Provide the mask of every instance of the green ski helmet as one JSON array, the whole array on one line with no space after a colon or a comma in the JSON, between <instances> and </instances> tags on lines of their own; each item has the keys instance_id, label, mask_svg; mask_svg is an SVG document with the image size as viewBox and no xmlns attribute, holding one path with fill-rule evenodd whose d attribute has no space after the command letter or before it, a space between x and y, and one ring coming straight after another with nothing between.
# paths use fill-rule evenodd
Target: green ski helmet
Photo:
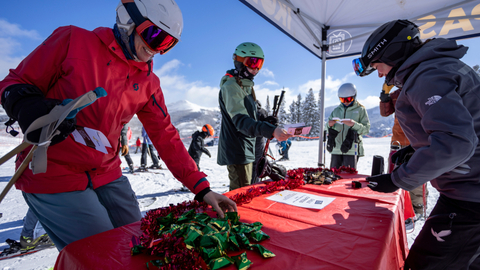
<instances>
[{"instance_id":1,"label":"green ski helmet","mask_svg":"<svg viewBox=\"0 0 480 270\"><path fill-rule=\"evenodd\" d=\"M234 61L235 59L236 61L235 56L243 57L241 58L248 57L255 57L264 59L264 55L263 51L260 46L252 42L244 42L237 46L235 50L234 57Z\"/></svg>"}]
</instances>

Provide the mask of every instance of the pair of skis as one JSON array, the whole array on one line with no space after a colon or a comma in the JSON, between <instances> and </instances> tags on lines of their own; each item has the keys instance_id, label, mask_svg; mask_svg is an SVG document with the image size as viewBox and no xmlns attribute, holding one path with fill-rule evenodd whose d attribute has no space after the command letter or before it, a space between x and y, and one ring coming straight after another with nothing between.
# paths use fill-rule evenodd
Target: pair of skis
<instances>
[{"instance_id":1,"label":"pair of skis","mask_svg":"<svg viewBox=\"0 0 480 270\"><path fill-rule=\"evenodd\" d=\"M268 154L269 148L269 144L272 138L268 138L266 143L264 151L262 156L259 160L257 164L257 175L259 178L263 178L269 176L268 168L269 164L268 159L267 161L267 156L270 156L273 160L274 158ZM277 117L278 115L279 110L284 98L285 90L282 90L282 91L280 96L276 95L274 97L273 111L272 116Z\"/></svg>"},{"instance_id":2,"label":"pair of skis","mask_svg":"<svg viewBox=\"0 0 480 270\"><path fill-rule=\"evenodd\" d=\"M28 154L5 187L0 195L0 202L2 201L8 192L18 179L29 164L34 174L46 172L47 166L47 150L52 138L60 133L57 129L60 124L66 119L73 119L80 110L89 105L101 97L107 96L106 90L98 86L96 89L88 92L78 97L74 100L68 99L64 100L61 104L54 107L49 114L40 117L33 122L27 129L24 136L24 142L0 158L0 165L19 153L31 145L33 146ZM38 129L41 129L40 139L38 143L29 141L27 138L27 134Z\"/></svg>"}]
</instances>

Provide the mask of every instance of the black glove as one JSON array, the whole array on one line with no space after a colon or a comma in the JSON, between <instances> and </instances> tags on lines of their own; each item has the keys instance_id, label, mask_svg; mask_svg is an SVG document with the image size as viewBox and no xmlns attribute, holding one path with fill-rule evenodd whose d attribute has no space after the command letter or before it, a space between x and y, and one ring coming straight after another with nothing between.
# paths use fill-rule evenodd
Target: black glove
<instances>
[{"instance_id":1,"label":"black glove","mask_svg":"<svg viewBox=\"0 0 480 270\"><path fill-rule=\"evenodd\" d=\"M392 181L391 176L390 174L382 174L377 176L367 177L366 179L369 183L367 186L371 189L375 191L385 193L389 193L394 192L399 189Z\"/></svg>"},{"instance_id":2,"label":"black glove","mask_svg":"<svg viewBox=\"0 0 480 270\"><path fill-rule=\"evenodd\" d=\"M23 133L29 128L30 124L40 117L47 114L57 105L62 104L61 100L45 98L45 97L39 88L33 85L25 84L15 84L6 88L2 95L1 100L3 106L8 116L17 121ZM64 140L75 130L76 118L66 119L61 123L57 129L61 133L53 137L50 145L54 145ZM41 128L29 133L27 139L32 142L39 142Z\"/></svg>"},{"instance_id":3,"label":"black glove","mask_svg":"<svg viewBox=\"0 0 480 270\"><path fill-rule=\"evenodd\" d=\"M392 164L396 164L399 165L405 163L407 163L415 151L411 145L408 146L403 148L394 153L391 157L391 160Z\"/></svg>"},{"instance_id":4,"label":"black glove","mask_svg":"<svg viewBox=\"0 0 480 270\"><path fill-rule=\"evenodd\" d=\"M278 118L273 116L268 116L262 121L265 121L272 124L276 126L278 126Z\"/></svg>"},{"instance_id":5,"label":"black glove","mask_svg":"<svg viewBox=\"0 0 480 270\"><path fill-rule=\"evenodd\" d=\"M384 92L386 91L382 90L380 95L380 99L382 103L383 102L385 103L391 101L391 98L389 94L388 94Z\"/></svg>"},{"instance_id":6,"label":"black glove","mask_svg":"<svg viewBox=\"0 0 480 270\"><path fill-rule=\"evenodd\" d=\"M211 157L211 155L209 151L207 149L206 151L206 156L207 154L210 159Z\"/></svg>"},{"instance_id":7,"label":"black glove","mask_svg":"<svg viewBox=\"0 0 480 270\"><path fill-rule=\"evenodd\" d=\"M329 128L328 131L327 149L328 152L332 152L333 148L336 146L335 139L337 136L339 132L332 128Z\"/></svg>"},{"instance_id":8,"label":"black glove","mask_svg":"<svg viewBox=\"0 0 480 270\"><path fill-rule=\"evenodd\" d=\"M340 149L342 153L347 153L351 148L353 144L357 139L358 134L357 131L356 131L351 128L350 128L347 133L346 137L342 144Z\"/></svg>"}]
</instances>

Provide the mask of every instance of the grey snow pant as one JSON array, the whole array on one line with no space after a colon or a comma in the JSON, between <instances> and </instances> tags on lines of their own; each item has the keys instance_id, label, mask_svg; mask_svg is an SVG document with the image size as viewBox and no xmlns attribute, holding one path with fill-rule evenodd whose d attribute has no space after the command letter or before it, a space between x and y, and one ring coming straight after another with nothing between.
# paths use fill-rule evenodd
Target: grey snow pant
<instances>
[{"instance_id":1,"label":"grey snow pant","mask_svg":"<svg viewBox=\"0 0 480 270\"><path fill-rule=\"evenodd\" d=\"M94 190L90 185L85 190L60 193L48 194L27 193L22 192L25 199L30 208L39 219L51 239L59 251L71 242L118 227L132 223L140 220L142 215L134 192L126 176L121 177L110 183L100 187Z\"/></svg>"}]
</instances>

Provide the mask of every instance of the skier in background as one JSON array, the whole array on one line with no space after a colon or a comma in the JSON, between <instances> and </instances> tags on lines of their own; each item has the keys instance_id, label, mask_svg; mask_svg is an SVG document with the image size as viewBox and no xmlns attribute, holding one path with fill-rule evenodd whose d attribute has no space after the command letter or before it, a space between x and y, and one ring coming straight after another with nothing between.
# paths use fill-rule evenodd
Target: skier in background
<instances>
[{"instance_id":1,"label":"skier in background","mask_svg":"<svg viewBox=\"0 0 480 270\"><path fill-rule=\"evenodd\" d=\"M129 172L132 173L133 173L134 169L134 165L129 153L128 140L129 142L127 134L128 132L128 128L127 124L125 124L122 129L120 138L121 148L121 155L124 156L125 159L129 167Z\"/></svg>"},{"instance_id":2,"label":"skier in background","mask_svg":"<svg viewBox=\"0 0 480 270\"><path fill-rule=\"evenodd\" d=\"M202 153L204 153L210 157L211 159L211 155L208 149L206 148L205 147L204 143L204 139L209 137L214 136L214 130L212 126L208 124L207 124L203 126L201 131L195 131L195 132L192 136L192 140L189 147L188 152L194 161L196 162L198 170L200 171L200 169L199 164Z\"/></svg>"},{"instance_id":3,"label":"skier in background","mask_svg":"<svg viewBox=\"0 0 480 270\"><path fill-rule=\"evenodd\" d=\"M288 161L289 159L289 157L288 152L292 144L290 138L285 141L279 142L277 144L279 148L278 150L280 155L283 157L278 160L279 161Z\"/></svg>"},{"instance_id":4,"label":"skier in background","mask_svg":"<svg viewBox=\"0 0 480 270\"><path fill-rule=\"evenodd\" d=\"M147 168L147 156L150 156L152 160L153 164L149 167L148 168L153 169L161 169L161 166L154 147L144 127L142 127L142 133L143 141L142 146L141 165L139 169L139 171L143 172L148 170Z\"/></svg>"}]
</instances>

